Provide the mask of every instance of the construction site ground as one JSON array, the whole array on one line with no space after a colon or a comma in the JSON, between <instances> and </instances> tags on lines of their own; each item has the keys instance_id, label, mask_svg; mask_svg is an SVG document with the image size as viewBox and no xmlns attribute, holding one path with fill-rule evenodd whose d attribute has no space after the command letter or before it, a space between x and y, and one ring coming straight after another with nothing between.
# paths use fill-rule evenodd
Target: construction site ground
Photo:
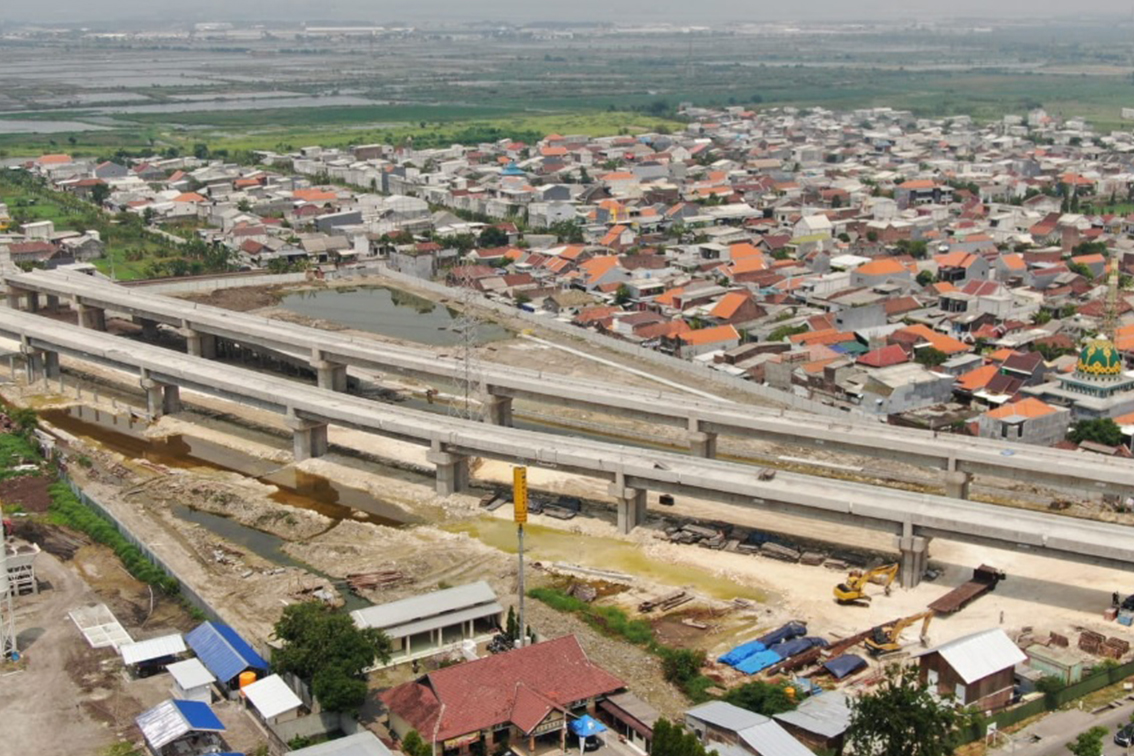
<instances>
[{"instance_id":1,"label":"construction site ground","mask_svg":"<svg viewBox=\"0 0 1134 756\"><path fill-rule=\"evenodd\" d=\"M317 594L343 594L346 575L382 571L399 572L403 578L364 598L382 602L479 579L489 580L506 605L514 603L517 587L515 533L507 506L488 514L478 505L485 486L502 489L512 481L510 465L478 460L473 468L477 491L437 498L424 448L332 426L330 455L295 466L301 472L370 494L386 520L397 510L402 527L363 521L292 495L282 502L276 487L253 477L186 459L157 463L111 450L80 434L72 443L70 475L147 543L189 585L245 635L266 640L284 605ZM834 640L925 609L927 604L968 579L977 564L991 563L1009 576L995 591L953 616L936 620L928 633L934 644L987 627L1071 634L1079 627L1119 636L1129 631L1101 618L1112 593L1132 590L1125 572L939 540L932 542L930 564L941 576L912 590L874 591L876 598L868 606L839 606L831 591L846 575L823 568L669 542L663 537L666 524L717 521L855 549L882 559L893 554L892 536L770 512L678 497L673 507L662 507L651 493L648 523L628 535L618 535L606 482L532 467L528 479L534 492L583 498L583 513L568 522L536 515L527 530L528 584L564 586L589 577L561 563L626 573L625 587L598 600L636 615L639 602L683 588L696 598L671 612L646 615L663 643L706 649L711 658L786 621L806 620L811 634ZM187 411L142 428L150 439L194 437L281 469L291 467L290 440L279 417L183 390ZM529 624L544 637L577 631L591 657L626 679L632 689L670 717L678 714L687 703L662 677L656 658L529 599ZM40 409L82 405L113 414L138 413L142 403L135 377L64 359L65 384L7 382L0 389L6 400ZM516 338L481 348L483 359L620 383L657 386L645 378L589 361L529 339ZM834 475L856 466L901 485L931 490L938 484L932 473L899 465L776 447L757 441L721 440L724 454L796 459L840 467ZM176 513L181 508L216 514L282 539L281 552L294 563L285 566ZM568 410L555 410L557 423L680 445L679 432ZM1022 485L977 481L1018 506L1040 506L1051 494ZM424 384L381 376L364 376L385 386L424 395ZM708 672L726 685L741 680L737 672L712 664ZM227 306L238 304L244 290L225 290L212 298ZM408 668L377 674L378 685L409 678ZM546 417L548 411L517 401L516 416ZM271 295L248 294L252 310L271 304ZM1083 502L1080 513L1099 513L1095 502ZM918 649L914 628L905 640Z\"/></svg>"},{"instance_id":2,"label":"construction site ground","mask_svg":"<svg viewBox=\"0 0 1134 756\"><path fill-rule=\"evenodd\" d=\"M124 741L140 744L134 717L171 696L169 675L135 679L125 673L120 656L111 648L91 649L67 613L92 604L105 603L135 640L187 630L196 624L178 601L157 593L152 596L148 587L128 576L111 550L88 542L80 534L41 525L23 533L42 543L48 549L37 557L36 568L41 590L38 595L29 594L15 598L15 617L21 661L0 666L0 709L5 715L5 731L0 753L69 756L78 753L96 754L112 744ZM224 703L213 706L227 727L226 740L235 751L252 751L266 740L237 704Z\"/></svg>"}]
</instances>

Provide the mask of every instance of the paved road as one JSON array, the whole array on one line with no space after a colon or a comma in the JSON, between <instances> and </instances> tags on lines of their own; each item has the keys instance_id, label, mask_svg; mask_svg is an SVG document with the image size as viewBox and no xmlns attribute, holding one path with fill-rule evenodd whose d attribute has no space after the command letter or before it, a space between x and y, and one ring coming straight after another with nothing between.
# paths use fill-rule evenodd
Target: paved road
<instances>
[{"instance_id":1,"label":"paved road","mask_svg":"<svg viewBox=\"0 0 1134 756\"><path fill-rule=\"evenodd\" d=\"M1054 713L1013 736L1014 743L1005 742L1004 738L999 739L1000 747L990 752L1002 756L1065 756L1069 753L1065 745L1080 733L1096 726L1103 726L1108 730L1104 742L1104 756L1127 756L1127 751L1113 743L1113 736L1118 725L1128 722L1134 710L1134 703L1126 702L1123 706L1095 715L1075 709ZM1033 740L1032 736L1040 736L1038 741ZM1134 756L1134 747L1130 755Z\"/></svg>"}]
</instances>

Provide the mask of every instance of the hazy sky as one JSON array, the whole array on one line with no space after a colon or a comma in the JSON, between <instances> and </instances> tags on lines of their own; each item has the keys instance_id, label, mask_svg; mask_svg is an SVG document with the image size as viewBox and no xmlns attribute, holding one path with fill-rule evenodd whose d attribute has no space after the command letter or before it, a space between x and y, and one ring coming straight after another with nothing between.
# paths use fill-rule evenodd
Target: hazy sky
<instances>
[{"instance_id":1,"label":"hazy sky","mask_svg":"<svg viewBox=\"0 0 1134 756\"><path fill-rule=\"evenodd\" d=\"M0 19L27 21L107 21L118 18L178 20L228 19L293 20L359 19L378 23L401 20L417 23L493 19L520 22L547 20L573 21L588 20L615 21L630 23L669 20L682 23L710 22L739 19L755 21L806 18L831 19L886 19L899 15L902 19L939 18L944 15L1013 18L1028 18L1037 15L1078 15L1089 13L1130 15L1131 0L1076 0L1073 5L1061 0L955 0L945 4L934 0L899 2L895 0L794 0L790 2L739 0L571 0L550 3L539 0L300 0L196 0L191 3L175 3L167 0L39 0L32 2L12 2L0 12Z\"/></svg>"}]
</instances>

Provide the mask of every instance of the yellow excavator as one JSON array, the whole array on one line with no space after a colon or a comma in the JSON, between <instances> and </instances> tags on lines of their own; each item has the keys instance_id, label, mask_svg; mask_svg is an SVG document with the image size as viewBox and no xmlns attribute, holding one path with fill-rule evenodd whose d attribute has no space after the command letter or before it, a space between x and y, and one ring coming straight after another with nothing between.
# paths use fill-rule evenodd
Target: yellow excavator
<instances>
[{"instance_id":1,"label":"yellow excavator","mask_svg":"<svg viewBox=\"0 0 1134 756\"><path fill-rule=\"evenodd\" d=\"M875 628L873 634L865 640L865 645L868 651L876 657L902 650L901 639L901 634L903 630L921 620L923 621L920 636L920 643L925 646L928 642L928 628L935 613L931 610L904 618L890 624L883 625Z\"/></svg>"},{"instance_id":2,"label":"yellow excavator","mask_svg":"<svg viewBox=\"0 0 1134 756\"><path fill-rule=\"evenodd\" d=\"M835 586L834 595L839 604L849 604L861 601L869 602L872 598L865 591L867 584L876 583L882 586L887 596L890 592L890 587L898 573L899 565L895 563L877 567L868 571L854 570L849 573L846 581Z\"/></svg>"}]
</instances>

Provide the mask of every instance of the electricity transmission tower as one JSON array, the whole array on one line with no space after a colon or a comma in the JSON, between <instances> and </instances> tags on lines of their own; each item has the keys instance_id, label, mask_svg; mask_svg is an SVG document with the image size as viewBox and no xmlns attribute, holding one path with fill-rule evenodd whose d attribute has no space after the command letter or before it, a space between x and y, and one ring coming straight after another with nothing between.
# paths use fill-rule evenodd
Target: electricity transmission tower
<instances>
[{"instance_id":1,"label":"electricity transmission tower","mask_svg":"<svg viewBox=\"0 0 1134 756\"><path fill-rule=\"evenodd\" d=\"M450 328L457 335L456 356L459 364L456 379L456 397L449 405L449 415L473 421L482 421L482 382L483 374L477 349L481 321L473 304L476 293L470 288L462 286L460 295L461 311Z\"/></svg>"}]
</instances>

